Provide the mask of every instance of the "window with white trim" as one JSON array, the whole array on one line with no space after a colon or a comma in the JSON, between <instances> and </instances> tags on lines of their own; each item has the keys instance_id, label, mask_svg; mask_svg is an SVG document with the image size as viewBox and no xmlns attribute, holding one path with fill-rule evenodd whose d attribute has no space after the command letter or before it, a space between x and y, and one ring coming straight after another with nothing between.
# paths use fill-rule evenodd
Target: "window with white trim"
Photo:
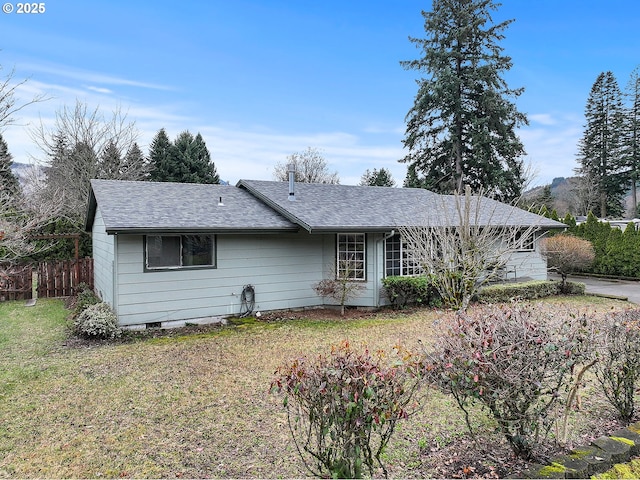
<instances>
[{"instance_id":1,"label":"window with white trim","mask_svg":"<svg viewBox=\"0 0 640 480\"><path fill-rule=\"evenodd\" d=\"M535 233L531 232L523 231L519 231L515 234L515 238L517 247L517 251L535 251Z\"/></svg>"},{"instance_id":2,"label":"window with white trim","mask_svg":"<svg viewBox=\"0 0 640 480\"><path fill-rule=\"evenodd\" d=\"M362 233L351 233L347 234L337 234L337 261L336 270L338 279L366 280L366 235Z\"/></svg>"},{"instance_id":3,"label":"window with white trim","mask_svg":"<svg viewBox=\"0 0 640 480\"><path fill-rule=\"evenodd\" d=\"M400 234L396 234L385 240L385 276L413 276L422 274L422 270L417 262L413 260L413 256L411 250L406 243L402 239Z\"/></svg>"},{"instance_id":4,"label":"window with white trim","mask_svg":"<svg viewBox=\"0 0 640 480\"><path fill-rule=\"evenodd\" d=\"M211 235L146 235L145 240L145 267L150 270L157 269L215 267L215 237Z\"/></svg>"}]
</instances>

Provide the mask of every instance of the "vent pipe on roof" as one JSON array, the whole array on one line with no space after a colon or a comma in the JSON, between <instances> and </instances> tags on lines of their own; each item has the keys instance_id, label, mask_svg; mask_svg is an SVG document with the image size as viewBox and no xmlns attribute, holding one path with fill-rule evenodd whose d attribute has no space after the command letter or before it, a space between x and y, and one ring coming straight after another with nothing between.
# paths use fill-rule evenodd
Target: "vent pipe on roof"
<instances>
[{"instance_id":1,"label":"vent pipe on roof","mask_svg":"<svg viewBox=\"0 0 640 480\"><path fill-rule=\"evenodd\" d=\"M289 189L288 200L291 201L295 201L295 165L294 163L290 163L289 165L288 163L288 171Z\"/></svg>"},{"instance_id":2,"label":"vent pipe on roof","mask_svg":"<svg viewBox=\"0 0 640 480\"><path fill-rule=\"evenodd\" d=\"M219 197L218 207L219 206L224 206L224 204L222 200L222 197Z\"/></svg>"}]
</instances>

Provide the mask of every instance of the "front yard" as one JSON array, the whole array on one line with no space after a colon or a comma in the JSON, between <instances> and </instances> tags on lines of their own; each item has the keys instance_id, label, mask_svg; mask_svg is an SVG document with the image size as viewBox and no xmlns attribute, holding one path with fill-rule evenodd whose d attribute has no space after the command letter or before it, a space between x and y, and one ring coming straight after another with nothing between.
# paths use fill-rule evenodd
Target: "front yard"
<instances>
[{"instance_id":1,"label":"front yard","mask_svg":"<svg viewBox=\"0 0 640 480\"><path fill-rule=\"evenodd\" d=\"M61 300L39 300L35 307L25 307L23 302L0 303L0 477L80 478L111 477L195 478L218 477L288 478L306 476L290 438L281 399L268 393L271 380L276 367L303 354L326 353L331 345L347 339L390 351L399 341L410 348L430 341L439 312L426 310L407 314L388 312L361 319L291 319L267 322L251 322L199 330L195 333L177 332L165 337L131 339L113 344L88 344L69 341L66 318L69 312ZM472 412L484 441L494 449L493 458L476 452L466 431L464 419L451 399L434 391L429 393L422 410L398 428L385 457L391 477L450 477L457 474L499 476L510 474L510 453L490 419L477 409ZM574 418L573 438L577 441L606 432L597 432L615 416L612 410L596 397L585 392L581 413ZM603 309L624 308L627 303L590 297L556 299L552 301L575 302L575 308ZM589 421L590 415L598 415L599 422Z\"/></svg>"}]
</instances>

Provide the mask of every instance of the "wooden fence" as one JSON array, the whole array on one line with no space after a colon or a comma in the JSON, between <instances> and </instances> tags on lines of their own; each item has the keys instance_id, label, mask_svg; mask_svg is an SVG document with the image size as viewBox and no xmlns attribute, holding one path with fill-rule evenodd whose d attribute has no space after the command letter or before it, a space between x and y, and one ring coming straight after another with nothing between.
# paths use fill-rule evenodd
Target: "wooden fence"
<instances>
[{"instance_id":1,"label":"wooden fence","mask_svg":"<svg viewBox=\"0 0 640 480\"><path fill-rule=\"evenodd\" d=\"M0 301L32 299L33 272L37 272L37 297L58 297L71 296L77 294L77 286L81 283L85 283L93 289L93 258L88 258L75 260L44 262L34 265L23 265L0 268Z\"/></svg>"}]
</instances>

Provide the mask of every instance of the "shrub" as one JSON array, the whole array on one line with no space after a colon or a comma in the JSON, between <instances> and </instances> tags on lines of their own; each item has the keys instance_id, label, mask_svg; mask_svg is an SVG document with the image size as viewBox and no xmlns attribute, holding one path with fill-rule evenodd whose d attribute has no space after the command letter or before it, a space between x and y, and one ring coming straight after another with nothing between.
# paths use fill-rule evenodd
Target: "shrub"
<instances>
[{"instance_id":1,"label":"shrub","mask_svg":"<svg viewBox=\"0 0 640 480\"><path fill-rule=\"evenodd\" d=\"M121 336L121 330L118 324L117 318L107 303L99 303L86 307L74 321L73 329L76 334L83 337L93 339L113 339Z\"/></svg>"},{"instance_id":2,"label":"shrub","mask_svg":"<svg viewBox=\"0 0 640 480\"><path fill-rule=\"evenodd\" d=\"M74 318L80 315L87 307L100 303L100 298L91 290L87 284L82 283L78 285L78 289L79 293L77 294L76 303L73 314Z\"/></svg>"},{"instance_id":3,"label":"shrub","mask_svg":"<svg viewBox=\"0 0 640 480\"><path fill-rule=\"evenodd\" d=\"M394 431L397 421L408 416L411 401L419 386L417 357L400 347L395 347L400 358L390 366L383 365L384 353L371 354L366 347L363 352L358 352L347 342L333 347L330 356L320 356L314 361L303 357L286 366L280 368L272 384L272 392L284 393L284 404L287 410L288 425L296 447L307 469L317 477L340 478L361 478L365 467L373 475L375 462L387 473L380 456Z\"/></svg>"},{"instance_id":4,"label":"shrub","mask_svg":"<svg viewBox=\"0 0 640 480\"><path fill-rule=\"evenodd\" d=\"M431 380L446 392L451 393L465 414L467 425L472 433L467 408L470 402L479 402L487 408L516 455L531 459L533 448L540 436L546 434L552 426L551 409L561 397L559 393L569 388L573 366L583 362L588 354L584 320L570 314L560 316L538 309L504 305L479 307L470 312L447 316L443 322L442 335L435 342L435 351L427 353L428 362L426 372Z\"/></svg>"},{"instance_id":5,"label":"shrub","mask_svg":"<svg viewBox=\"0 0 640 480\"><path fill-rule=\"evenodd\" d=\"M629 421L633 418L635 411L634 395L640 375L640 309L612 313L606 316L603 322L601 339L599 343L599 353L600 361L596 364L595 371L597 380L610 403L617 411L620 418L625 421Z\"/></svg>"},{"instance_id":6,"label":"shrub","mask_svg":"<svg viewBox=\"0 0 640 480\"><path fill-rule=\"evenodd\" d=\"M540 243L541 254L547 259L548 267L555 270L561 275L562 281L562 290L564 294L567 275L574 272L585 270L593 264L595 257L595 252L592 244L590 241L570 235L562 234L543 239Z\"/></svg>"},{"instance_id":7,"label":"shrub","mask_svg":"<svg viewBox=\"0 0 640 480\"><path fill-rule=\"evenodd\" d=\"M483 288L478 295L478 301L485 303L500 303L509 302L515 300L529 300L561 294L562 284L556 281L530 281L521 283L492 285ZM584 283L566 282L563 293L568 294L584 294L585 290Z\"/></svg>"},{"instance_id":8,"label":"shrub","mask_svg":"<svg viewBox=\"0 0 640 480\"><path fill-rule=\"evenodd\" d=\"M442 302L435 286L433 276L427 275L413 277L395 276L390 276L383 279L383 283L384 293L394 307L400 309L415 305L422 306L439 306Z\"/></svg>"}]
</instances>

